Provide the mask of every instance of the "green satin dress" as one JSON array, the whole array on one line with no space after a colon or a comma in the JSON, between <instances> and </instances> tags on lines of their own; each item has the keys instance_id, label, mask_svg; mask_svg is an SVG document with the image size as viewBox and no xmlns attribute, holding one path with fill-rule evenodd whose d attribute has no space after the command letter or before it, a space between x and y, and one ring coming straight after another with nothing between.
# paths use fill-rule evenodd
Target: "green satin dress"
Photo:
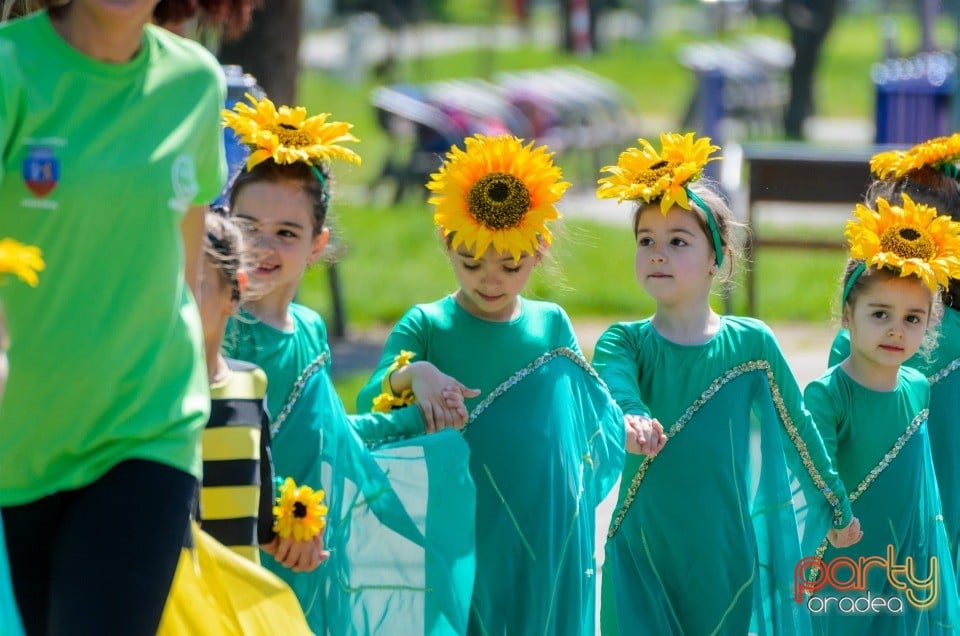
<instances>
[{"instance_id":1,"label":"green satin dress","mask_svg":"<svg viewBox=\"0 0 960 636\"><path fill-rule=\"evenodd\" d=\"M927 356L921 353L916 354L904 364L920 371L926 376L931 387L928 424L933 463L940 490L944 521L951 553L951 561L960 586L960 406L957 399L960 394L960 337L960 310L946 307L943 319L938 328L937 347ZM850 354L849 331L841 330L834 341L829 360L830 367L838 364Z\"/></svg>"},{"instance_id":2,"label":"green satin dress","mask_svg":"<svg viewBox=\"0 0 960 636\"><path fill-rule=\"evenodd\" d=\"M761 321L725 315L716 334L702 345L680 345L663 338L648 320L613 325L599 338L593 363L625 413L658 418L669 435L663 450L654 458L627 456L618 503L607 539L602 591L602 626L604 634L732 634L809 634L812 624L805 607L793 599L793 571L803 554L811 554L832 525L843 528L850 520L849 502L809 414L802 406L801 392L771 331Z\"/></svg>"},{"instance_id":3,"label":"green satin dress","mask_svg":"<svg viewBox=\"0 0 960 636\"><path fill-rule=\"evenodd\" d=\"M229 322L224 345L227 356L256 363L268 376L268 405L272 418L271 449L277 478L293 477L297 483L324 488L329 509L324 540L331 557L312 573L293 573L262 552L262 563L285 580L294 590L312 629L319 634L456 634L465 632L475 567L474 540L475 490L468 471L468 447L457 432L423 436L423 422L417 408L348 418L330 377L330 352L322 319L312 310L294 304L288 309L295 326L291 332L280 331L245 314ZM373 444L371 440L393 440L392 444Z\"/></svg>"},{"instance_id":4,"label":"green satin dress","mask_svg":"<svg viewBox=\"0 0 960 636\"><path fill-rule=\"evenodd\" d=\"M823 562L813 580L824 585L807 598L818 633L842 636L943 635L960 633L960 622L956 580L951 563L932 458L927 424L928 384L921 372L902 366L897 389L885 392L870 390L855 382L837 365L806 387L805 399L850 496L853 514L859 519L864 538L854 546L840 550L824 544L819 553ZM836 558L863 565L867 559L874 562L856 582L853 568L844 565L830 577ZM912 572L918 583L908 583L905 577ZM907 566L906 574L895 574L897 567ZM839 590L852 581L853 589ZM895 580L905 584L905 589L898 589Z\"/></svg>"},{"instance_id":5,"label":"green satin dress","mask_svg":"<svg viewBox=\"0 0 960 636\"><path fill-rule=\"evenodd\" d=\"M413 351L415 360L427 360L469 387L481 390L480 396L467 402L471 414L463 435L471 451L470 470L477 488L476 528L477 569L468 634L525 635L594 635L596 618L596 507L615 484L623 464L624 434L622 413L579 351L568 317L556 304L521 299L520 317L508 322L490 322L470 315L450 296L433 303L415 306L404 315L388 338L380 364L358 398L358 410L369 410L380 391L382 377L400 350Z\"/></svg>"}]
</instances>

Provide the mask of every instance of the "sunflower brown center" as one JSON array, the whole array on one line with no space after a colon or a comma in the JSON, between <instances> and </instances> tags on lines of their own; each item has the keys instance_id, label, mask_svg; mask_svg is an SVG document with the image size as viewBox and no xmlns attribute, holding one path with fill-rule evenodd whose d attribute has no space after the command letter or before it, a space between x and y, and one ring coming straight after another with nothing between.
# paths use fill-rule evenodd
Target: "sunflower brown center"
<instances>
[{"instance_id":1,"label":"sunflower brown center","mask_svg":"<svg viewBox=\"0 0 960 636\"><path fill-rule=\"evenodd\" d=\"M902 258L917 258L923 260L927 260L936 255L936 246L933 240L927 232L923 230L898 224L890 227L884 231L880 237L880 247L882 251L891 252Z\"/></svg>"},{"instance_id":2,"label":"sunflower brown center","mask_svg":"<svg viewBox=\"0 0 960 636\"><path fill-rule=\"evenodd\" d=\"M289 147L301 147L310 145L312 141L310 136L303 132L297 127L287 124L280 124L274 131L282 145Z\"/></svg>"},{"instance_id":3,"label":"sunflower brown center","mask_svg":"<svg viewBox=\"0 0 960 636\"><path fill-rule=\"evenodd\" d=\"M529 208L531 201L530 193L522 180L513 175L494 171L483 176L471 187L467 197L467 203L470 213L480 222L488 227L499 230L518 226Z\"/></svg>"},{"instance_id":4,"label":"sunflower brown center","mask_svg":"<svg viewBox=\"0 0 960 636\"><path fill-rule=\"evenodd\" d=\"M653 186L663 176L672 172L677 164L669 162L665 160L660 161L651 165L648 169L638 173L635 179L635 183L647 186Z\"/></svg>"},{"instance_id":5,"label":"sunflower brown center","mask_svg":"<svg viewBox=\"0 0 960 636\"><path fill-rule=\"evenodd\" d=\"M296 518L305 518L307 515L307 508L303 503L299 502L295 502L293 506L293 516Z\"/></svg>"}]
</instances>

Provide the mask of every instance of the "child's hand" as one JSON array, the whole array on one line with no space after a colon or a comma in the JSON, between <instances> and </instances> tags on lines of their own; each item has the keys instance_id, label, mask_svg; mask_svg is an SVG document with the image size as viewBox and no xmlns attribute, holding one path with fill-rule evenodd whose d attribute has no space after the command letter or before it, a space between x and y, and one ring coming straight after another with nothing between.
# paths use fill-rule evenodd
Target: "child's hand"
<instances>
[{"instance_id":1,"label":"child's hand","mask_svg":"<svg viewBox=\"0 0 960 636\"><path fill-rule=\"evenodd\" d=\"M273 557L278 562L296 572L308 572L313 570L329 557L329 552L323 549L323 532L311 539L306 541L297 541L293 537L281 538L277 536L268 544L261 545L262 549Z\"/></svg>"},{"instance_id":2,"label":"child's hand","mask_svg":"<svg viewBox=\"0 0 960 636\"><path fill-rule=\"evenodd\" d=\"M658 420L643 416L633 415L624 415L624 422L626 433L626 448L629 453L654 456L662 449L667 440L663 427Z\"/></svg>"},{"instance_id":3,"label":"child's hand","mask_svg":"<svg viewBox=\"0 0 960 636\"><path fill-rule=\"evenodd\" d=\"M425 422L425 432L432 433L445 428L462 428L467 421L468 415L464 402L464 398L476 397L480 392L474 389L469 389L454 378L443 373L429 362L414 362L407 367L411 376L411 387Z\"/></svg>"},{"instance_id":4,"label":"child's hand","mask_svg":"<svg viewBox=\"0 0 960 636\"><path fill-rule=\"evenodd\" d=\"M839 529L832 528L828 533L827 538L832 545L836 548L845 548L853 545L860 541L863 535L858 518L854 517L848 525L843 529Z\"/></svg>"}]
</instances>

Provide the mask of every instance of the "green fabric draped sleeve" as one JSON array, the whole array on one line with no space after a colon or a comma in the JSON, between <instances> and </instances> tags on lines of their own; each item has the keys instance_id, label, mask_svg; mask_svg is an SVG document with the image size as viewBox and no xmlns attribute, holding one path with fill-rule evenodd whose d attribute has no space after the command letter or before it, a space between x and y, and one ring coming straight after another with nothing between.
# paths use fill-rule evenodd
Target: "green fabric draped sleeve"
<instances>
[{"instance_id":1,"label":"green fabric draped sleeve","mask_svg":"<svg viewBox=\"0 0 960 636\"><path fill-rule=\"evenodd\" d=\"M449 297L410 309L389 335L380 365L358 398L358 409L370 409L384 373L400 350L413 351L415 360L428 360L469 387L481 389L481 396L467 401L471 416L462 436L470 446L470 471L476 484L477 566L468 634L594 634L596 618L595 510L605 495L611 491L622 468L624 440L622 413L576 347L575 336L565 312L554 304L521 299L521 316L510 322L488 322L470 315Z\"/></svg>"},{"instance_id":2,"label":"green fabric draped sleeve","mask_svg":"<svg viewBox=\"0 0 960 636\"><path fill-rule=\"evenodd\" d=\"M869 559L879 564L866 571L862 583L850 590L837 590L833 582L847 582L851 572L845 565L835 580L819 579L821 586L804 599L814 618L815 632L826 634L898 635L903 634L960 634L960 620L955 573L952 568L935 473L933 467L927 422L928 384L922 374L904 366L900 371L898 388L887 392L874 391L857 384L837 365L806 387L805 398L852 499L852 510L859 520L864 538L855 545L838 551L824 542L818 554L820 571L829 571L833 559L850 559L857 564ZM868 595L886 600L899 599L900 612L845 612L841 609ZM888 577L890 556L894 566L905 566L910 559L910 573L926 585L908 585L919 606L910 603L907 591L894 588Z\"/></svg>"},{"instance_id":3,"label":"green fabric draped sleeve","mask_svg":"<svg viewBox=\"0 0 960 636\"><path fill-rule=\"evenodd\" d=\"M335 392L330 373L330 353L322 320L312 310L291 304L292 332L279 331L245 314L229 323L225 345L229 356L258 364L268 375L268 402L273 415L271 448L277 475L325 490L329 510L323 539L332 556L312 573L294 573L263 553L263 564L286 581L295 591L312 629L319 634L461 634L466 628L474 568L474 538L475 490L469 474L467 445L459 434L450 430L429 436L410 437L412 432L423 428L418 409L405 409L393 414L366 415L352 422ZM398 431L404 439L370 450L356 432L372 422L375 436L389 437L385 432Z\"/></svg>"},{"instance_id":4,"label":"green fabric draped sleeve","mask_svg":"<svg viewBox=\"0 0 960 636\"><path fill-rule=\"evenodd\" d=\"M936 348L927 355L919 353L910 358L904 365L918 370L926 376L931 388L928 422L928 426L934 468L940 490L944 521L951 552L952 566L960 582L960 409L957 404L957 397L960 393L960 326L960 310L947 307L939 327ZM829 360L830 367L838 364L850 354L849 331L844 329L838 332L833 344Z\"/></svg>"},{"instance_id":5,"label":"green fabric draped sleeve","mask_svg":"<svg viewBox=\"0 0 960 636\"><path fill-rule=\"evenodd\" d=\"M627 413L648 414L662 423L670 438L656 458L627 455L616 511L607 539L603 581L602 624L604 634L810 633L810 616L791 598L794 567L803 554L811 554L830 528L849 524L850 511L844 488L830 462L818 432L802 403L801 394L771 331L761 322L750 318L722 317L719 331L704 345L681 346L658 335L649 320L613 325L597 342L593 364Z\"/></svg>"}]
</instances>

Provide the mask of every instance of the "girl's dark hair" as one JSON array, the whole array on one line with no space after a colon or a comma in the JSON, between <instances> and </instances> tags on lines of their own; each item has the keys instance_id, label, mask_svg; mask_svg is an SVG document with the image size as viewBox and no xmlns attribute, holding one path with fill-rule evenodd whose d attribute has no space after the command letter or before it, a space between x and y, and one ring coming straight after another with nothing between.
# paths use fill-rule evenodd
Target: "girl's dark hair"
<instances>
[{"instance_id":1,"label":"girl's dark hair","mask_svg":"<svg viewBox=\"0 0 960 636\"><path fill-rule=\"evenodd\" d=\"M902 196L906 193L914 202L936 208L939 214L946 214L956 221L960 221L960 182L934 167L924 166L902 177L894 179L879 179L870 184L865 195L865 204L874 209L879 198L883 198L892 205L901 206L903 201ZM942 294L943 304L960 310L960 281L952 279L949 286Z\"/></svg>"},{"instance_id":2,"label":"girl's dark hair","mask_svg":"<svg viewBox=\"0 0 960 636\"><path fill-rule=\"evenodd\" d=\"M733 212L713 182L702 179L687 186L710 208L717 225L722 247L726 249L726 256L723 261L722 272L718 273L717 279L723 282L730 280L736 270L736 265L743 255L742 236L745 226L737 220ZM695 213L698 224L706 237L713 252L713 239L705 212L690 198L691 208ZM633 213L632 224L635 239L637 236L638 224L642 213L648 209L654 209L659 213L661 203L657 200L649 204L640 201Z\"/></svg>"},{"instance_id":3,"label":"girl's dark hair","mask_svg":"<svg viewBox=\"0 0 960 636\"><path fill-rule=\"evenodd\" d=\"M253 10L262 3L262 0L161 0L155 8L153 18L160 25L182 22L196 16L201 25L216 28L221 28L225 37L229 39L239 37L249 25ZM68 4L63 0L21 0L18 9L17 0L13 0L13 10L10 17L17 17L41 8L50 8Z\"/></svg>"},{"instance_id":4,"label":"girl's dark hair","mask_svg":"<svg viewBox=\"0 0 960 636\"><path fill-rule=\"evenodd\" d=\"M239 302L241 298L239 274L247 269L245 263L242 232L238 226L226 216L224 211L215 209L205 215L205 231L203 244L204 254L208 262L215 266L223 283L230 286L232 290L232 299Z\"/></svg>"},{"instance_id":5,"label":"girl's dark hair","mask_svg":"<svg viewBox=\"0 0 960 636\"><path fill-rule=\"evenodd\" d=\"M243 188L251 184L261 182L277 183L286 181L298 183L311 200L313 211L313 236L320 234L324 227L329 206L331 173L329 167L326 163L314 167L302 162L291 164L278 164L269 159L258 164L248 171L241 171L231 187L229 199L231 209L235 209L235 202ZM322 174L322 181L314 172L314 168Z\"/></svg>"}]
</instances>

